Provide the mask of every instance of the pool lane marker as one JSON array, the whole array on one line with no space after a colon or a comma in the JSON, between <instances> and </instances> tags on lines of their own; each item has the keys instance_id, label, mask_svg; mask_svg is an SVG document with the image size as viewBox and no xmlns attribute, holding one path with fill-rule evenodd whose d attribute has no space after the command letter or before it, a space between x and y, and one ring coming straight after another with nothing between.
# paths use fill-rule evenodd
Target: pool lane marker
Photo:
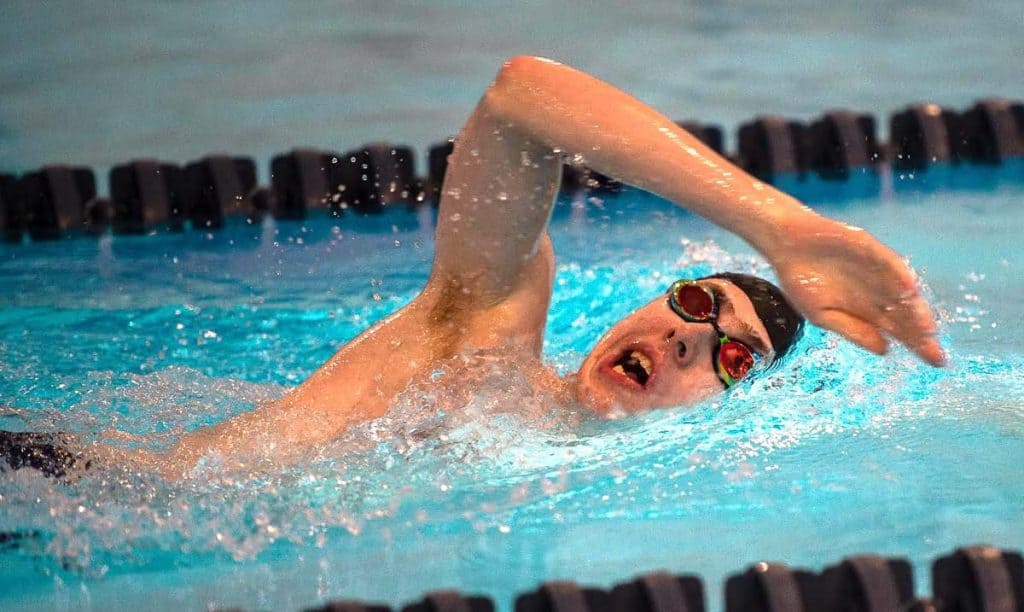
<instances>
[{"instance_id":1,"label":"pool lane marker","mask_svg":"<svg viewBox=\"0 0 1024 612\"><path fill-rule=\"evenodd\" d=\"M417 178L413 148L389 143L370 143L342 153L316 149L297 149L272 157L270 187L257 186L255 161L248 157L211 155L180 166L172 162L141 159L114 166L108 177L110 201L96 197L96 182L92 169L63 165L45 166L18 177L0 173L0 238L7 243L21 243L26 232L34 242L84 234L101 235L109 226L116 235L182 230L186 221L193 230L209 231L222 227L227 217L240 217L255 224L268 214L280 220L302 220L315 213L373 215L395 208L416 209L425 202L438 203L453 139L429 147L427 177ZM1024 103L989 97L960 112L932 104L915 104L895 112L889 120L891 138L888 144L878 141L876 121L871 115L844 110L830 111L808 122L774 115L759 116L738 126L736 153L726 151L721 127L694 121L677 122L684 129L755 176L797 196L811 189L810 179L836 184L849 183L858 195L878 193L891 169L910 182L933 165L952 164L997 165L1024 158ZM622 191L622 183L583 166L567 164L563 172L562 192L602 195Z\"/></svg>"}]
</instances>

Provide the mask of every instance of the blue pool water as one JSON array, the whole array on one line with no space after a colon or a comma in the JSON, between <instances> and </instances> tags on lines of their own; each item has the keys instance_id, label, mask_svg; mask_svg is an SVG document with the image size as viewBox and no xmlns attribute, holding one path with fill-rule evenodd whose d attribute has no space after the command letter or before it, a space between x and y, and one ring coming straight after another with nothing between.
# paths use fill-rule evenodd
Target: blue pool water
<instances>
[{"instance_id":1,"label":"blue pool water","mask_svg":"<svg viewBox=\"0 0 1024 612\"><path fill-rule=\"evenodd\" d=\"M938 311L951 367L929 370L900 349L880 360L812 329L788 366L723 401L608 423L549 411L549 399L529 393L501 357L475 397L409 391L386 419L359 429L290 470L243 480L216 474L180 484L102 473L72 486L56 486L26 471L0 475L0 531L36 534L0 551L0 609L203 608L293 609L340 596L402 603L443 585L487 593L506 609L514 593L555 577L605 585L657 567L703 574L714 606L722 577L764 557L817 568L848 554L868 551L909 556L924 591L929 559L962 543L985 542L1023 548L1024 403L1018 373L1024 365L1024 278L1019 272L1024 168L1017 166L940 172L855 187L799 186L824 212L865 227L912 258ZM51 161L88 164L102 176L111 165L141 155L184 161L219 149L253 155L263 164L272 153L303 145L342 149L380 138L422 146L455 132L504 58L521 52L547 55L583 67L675 116L733 125L761 112L780 112L805 119L833 106L883 113L921 99L963 108L982 95L1024 98L1020 2L829 2L661 2L601 7L572 3L432 2L316 3L15 2L0 9L0 171L23 171ZM219 233L107 238L0 247L0 407L0 427L144 433L145 445L160 449L184 432L245 410L301 381L346 340L410 299L426 277L432 247L432 213L233 227ZM561 203L551 230L560 262L544 357L562 372L574 369L602 330L680 275L728 269L767 271L740 241L661 202L630 192L616 198Z\"/></svg>"},{"instance_id":2,"label":"blue pool water","mask_svg":"<svg viewBox=\"0 0 1024 612\"><path fill-rule=\"evenodd\" d=\"M952 365L941 371L922 366L901 349L879 359L812 329L795 359L774 375L709 404L608 422L551 411L549 398L532 394L496 355L494 373L480 372L482 391L470 397L414 390L403 395L388 418L360 427L291 470L245 478L217 474L180 484L100 473L73 486L55 486L26 471L0 477L0 531L36 532L37 536L0 555L3 600L7 609L206 605L292 609L340 595L402 603L433 587L450 586L491 594L504 606L514 593L555 577L605 584L657 567L702 573L716 602L718 579L758 559L779 559L816 568L847 554L869 551L909 556L925 589L928 560L959 544L983 541L1022 547L1024 412L1017 372L1023 367L1017 229L1023 226L1021 166L973 172L970 188L911 191L820 205L826 212L869 228L913 259L939 314ZM412 297L425 278L431 251L431 213L396 212L374 219L236 226L222 233L68 241L2 250L0 308L0 403L22 408L4 413L0 426L148 433L146 445L157 449L180 434L275 397L313 371L339 344ZM560 261L544 353L562 371L574 369L602 329L680 276L724 269L766 271L764 264L736 239L661 201L630 191L618 197L561 203L551 229Z\"/></svg>"}]
</instances>

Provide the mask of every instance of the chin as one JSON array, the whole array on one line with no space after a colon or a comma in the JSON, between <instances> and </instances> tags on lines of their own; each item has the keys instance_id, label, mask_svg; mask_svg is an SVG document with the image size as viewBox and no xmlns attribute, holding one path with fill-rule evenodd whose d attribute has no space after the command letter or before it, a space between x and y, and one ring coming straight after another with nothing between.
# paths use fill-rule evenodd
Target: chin
<instances>
[{"instance_id":1,"label":"chin","mask_svg":"<svg viewBox=\"0 0 1024 612\"><path fill-rule=\"evenodd\" d=\"M659 397L648 389L624 389L621 381L606 379L614 377L606 372L597 371L600 366L587 368L582 368L577 376L575 390L576 400L582 405L594 412L603 415L616 410L631 412L675 404L673 402L659 401Z\"/></svg>"},{"instance_id":2,"label":"chin","mask_svg":"<svg viewBox=\"0 0 1024 612\"><path fill-rule=\"evenodd\" d=\"M596 413L605 414L613 410L635 411L665 406L676 405L680 403L664 396L665 390L659 375L664 367L666 355L653 344L643 339L612 343L607 350L591 355L582 365L577 375L576 396L578 402Z\"/></svg>"},{"instance_id":3,"label":"chin","mask_svg":"<svg viewBox=\"0 0 1024 612\"><path fill-rule=\"evenodd\" d=\"M615 371L613 359L588 360L581 368L576 376L575 393L577 402L596 413L606 415L613 411L636 412L651 409L690 406L720 394L721 390L715 386L708 386L697 381L690 381L690 384L676 385L669 389L664 388L665 381L656 378L657 365L646 384L639 385L634 381L625 380L620 372Z\"/></svg>"},{"instance_id":4,"label":"chin","mask_svg":"<svg viewBox=\"0 0 1024 612\"><path fill-rule=\"evenodd\" d=\"M596 413L604 415L614 410L617 406L613 398L606 393L602 393L581 382L579 378L575 391L576 399L579 404Z\"/></svg>"}]
</instances>

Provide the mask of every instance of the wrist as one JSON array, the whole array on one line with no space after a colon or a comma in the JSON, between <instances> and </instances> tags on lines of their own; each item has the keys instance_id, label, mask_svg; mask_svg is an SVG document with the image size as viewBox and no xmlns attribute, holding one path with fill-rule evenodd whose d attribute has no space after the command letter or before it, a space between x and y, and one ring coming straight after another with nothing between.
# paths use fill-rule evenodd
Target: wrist
<instances>
[{"instance_id":1,"label":"wrist","mask_svg":"<svg viewBox=\"0 0 1024 612\"><path fill-rule=\"evenodd\" d=\"M749 228L740 235L765 257L772 260L777 253L788 251L793 244L804 232L806 227L820 216L797 199L778 191L773 197L768 198L750 219Z\"/></svg>"}]
</instances>

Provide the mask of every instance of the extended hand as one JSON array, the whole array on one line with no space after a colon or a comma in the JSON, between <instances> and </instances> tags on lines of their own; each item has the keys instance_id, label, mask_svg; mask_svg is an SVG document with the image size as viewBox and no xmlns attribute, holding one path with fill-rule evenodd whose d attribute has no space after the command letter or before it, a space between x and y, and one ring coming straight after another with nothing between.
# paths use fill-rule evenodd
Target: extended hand
<instances>
[{"instance_id":1,"label":"extended hand","mask_svg":"<svg viewBox=\"0 0 1024 612\"><path fill-rule=\"evenodd\" d=\"M904 344L925 361L935 366L943 365L946 357L935 338L936 323L928 305L919 293L915 274L899 256L864 230L837 222L815 214L811 214L787 225L785 236L778 238L764 252L778 273L782 289L797 309L813 324L834 331L875 354L885 354L888 345L886 334Z\"/></svg>"}]
</instances>

